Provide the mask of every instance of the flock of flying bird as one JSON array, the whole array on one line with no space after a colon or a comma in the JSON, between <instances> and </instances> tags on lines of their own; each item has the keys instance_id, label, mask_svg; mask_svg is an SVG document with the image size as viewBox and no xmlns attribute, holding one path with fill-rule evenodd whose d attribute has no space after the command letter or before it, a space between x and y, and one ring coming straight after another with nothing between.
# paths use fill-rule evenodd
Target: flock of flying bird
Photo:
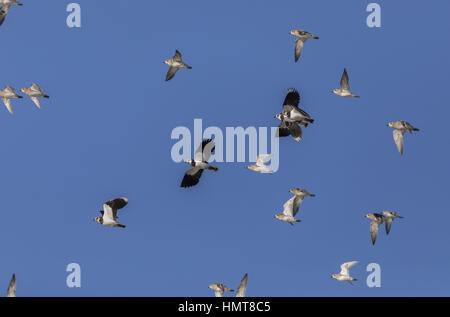
<instances>
[{"instance_id":1,"label":"flock of flying bird","mask_svg":"<svg viewBox=\"0 0 450 317\"><path fill-rule=\"evenodd\" d=\"M303 136L302 127L306 128L315 121L308 113L299 108L300 100L300 95L296 89L289 89L283 104L281 113L274 116L281 121L278 127L277 136L282 137L292 136L296 142L301 141ZM212 166L208 162L215 148L214 140L208 139L203 141L194 154L194 158L186 161L190 166L183 178L180 186L185 188L194 186L198 184L204 170L218 171L217 167ZM294 195L284 203L282 213L276 214L275 218L291 225L300 222L300 219L295 218L305 197L316 197L303 188L296 188L289 191ZM122 197L104 202L100 217L95 217L94 220L104 226L126 228L126 226L118 222L117 212L128 204L128 198ZM380 213L370 213L365 216L372 220L370 224L370 232L372 244L376 243L379 226L385 223L386 234L389 234L393 220L402 216L392 211L384 211ZM398 151L403 155L403 135L407 132L420 131L404 120L399 120L388 124L393 129L393 135ZM307 39L319 39L319 37L303 30L293 30L289 32L296 37L294 55L296 63L299 59ZM184 63L180 52L176 50L174 57L163 62L170 66L166 76L166 81L172 80L179 69L192 69L192 67ZM349 84L349 77L345 67L340 82L340 88L332 91L339 96L349 98L359 98L359 96L351 92ZM261 173L274 173L265 163L271 158L271 154L259 154L255 164L248 166L250 170ZM37 107L41 108L38 98L49 98L38 85L33 83L30 88L22 88L22 92L30 97ZM349 269L358 263L357 261L342 263L340 273L331 275L335 280L350 282L358 280L350 276ZM14 88L7 86L4 90L0 90L0 96L9 112L13 114L11 99L24 98L16 94ZM2 25L11 6L15 5L22 6L22 3L15 0L0 0L0 25ZM215 297L222 297L225 292L233 292L235 291L220 283L214 283L208 287L214 291ZM242 279L236 291L236 297L244 297L246 293L248 278L247 272ZM8 297L16 297L16 277L13 273L7 292Z\"/></svg>"}]
</instances>

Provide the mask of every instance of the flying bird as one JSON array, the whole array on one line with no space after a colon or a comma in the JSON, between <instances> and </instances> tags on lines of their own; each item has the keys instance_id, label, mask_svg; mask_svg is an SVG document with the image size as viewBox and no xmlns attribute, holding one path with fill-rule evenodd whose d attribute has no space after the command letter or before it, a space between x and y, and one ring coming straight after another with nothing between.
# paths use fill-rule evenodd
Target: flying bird
<instances>
[{"instance_id":1,"label":"flying bird","mask_svg":"<svg viewBox=\"0 0 450 317\"><path fill-rule=\"evenodd\" d=\"M296 36L295 47L295 61L296 63L299 59L302 52L303 47L305 43L309 38L318 39L320 38L304 30L292 30L289 34Z\"/></svg>"},{"instance_id":2,"label":"flying bird","mask_svg":"<svg viewBox=\"0 0 450 317\"><path fill-rule=\"evenodd\" d=\"M414 127L409 123L405 121L401 120L399 120L394 122L390 122L388 125L389 127L394 128L393 133L393 137L398 150L402 156L403 153L403 135L407 132L420 131L420 130Z\"/></svg>"},{"instance_id":3,"label":"flying bird","mask_svg":"<svg viewBox=\"0 0 450 317\"><path fill-rule=\"evenodd\" d=\"M351 261L353 262L348 262L344 263L340 266L341 270L340 273L336 274L332 274L332 276L331 277L339 281L344 281L348 282L352 285L354 285L350 282L355 281L357 281L357 279L350 276L349 268L350 270L350 268L358 263L358 261Z\"/></svg>"},{"instance_id":4,"label":"flying bird","mask_svg":"<svg viewBox=\"0 0 450 317\"><path fill-rule=\"evenodd\" d=\"M276 218L281 221L286 222L293 226L293 223L297 222L301 222L302 221L296 218L295 217L298 212L300 204L298 200L297 196L294 196L287 201L286 201L284 205L283 206L283 213L279 214L276 214L275 217ZM297 197L297 202L296 200ZM296 206L294 205L297 204Z\"/></svg>"},{"instance_id":5,"label":"flying bird","mask_svg":"<svg viewBox=\"0 0 450 317\"><path fill-rule=\"evenodd\" d=\"M315 119L312 119L308 113L298 107L300 102L300 95L296 89L290 88L287 93L287 94L283 103L283 110L282 114L284 115L284 120L288 122L295 122L300 124L304 126L304 127L308 127L308 124L313 123Z\"/></svg>"},{"instance_id":6,"label":"flying bird","mask_svg":"<svg viewBox=\"0 0 450 317\"><path fill-rule=\"evenodd\" d=\"M389 234L393 220L397 218L401 219L404 218L397 213L392 211L383 211L382 213L384 216L384 220L385 224L386 234Z\"/></svg>"},{"instance_id":7,"label":"flying bird","mask_svg":"<svg viewBox=\"0 0 450 317\"><path fill-rule=\"evenodd\" d=\"M37 84L33 83L32 84L30 88L22 88L21 91L30 97L30 98L36 105L40 110L41 108L40 101L37 99L42 97L45 98L50 98L49 96L43 93L41 89Z\"/></svg>"},{"instance_id":8,"label":"flying bird","mask_svg":"<svg viewBox=\"0 0 450 317\"><path fill-rule=\"evenodd\" d=\"M7 297L16 297L16 278L15 274L13 274L8 287L7 292Z\"/></svg>"},{"instance_id":9,"label":"flying bird","mask_svg":"<svg viewBox=\"0 0 450 317\"><path fill-rule=\"evenodd\" d=\"M371 219L372 221L370 224L370 231L372 244L374 245L376 241L378 233L379 226L384 222L385 218L383 215L376 213L370 213L366 215L366 218Z\"/></svg>"},{"instance_id":10,"label":"flying bird","mask_svg":"<svg viewBox=\"0 0 450 317\"><path fill-rule=\"evenodd\" d=\"M11 99L23 98L23 97L16 94L14 88L10 87L11 86L6 86L4 90L0 90L0 96L2 99L5 105L10 113L13 114L13 111L10 100Z\"/></svg>"},{"instance_id":11,"label":"flying bird","mask_svg":"<svg viewBox=\"0 0 450 317\"><path fill-rule=\"evenodd\" d=\"M170 66L166 76L166 81L168 81L172 79L180 68L192 69L192 67L186 64L182 61L182 56L181 54L177 49L172 59L165 60L165 63Z\"/></svg>"},{"instance_id":12,"label":"flying bird","mask_svg":"<svg viewBox=\"0 0 450 317\"><path fill-rule=\"evenodd\" d=\"M248 169L252 170L256 172L263 173L274 173L274 171L270 169L266 164L265 166L265 162L271 158L273 156L270 154L261 154L259 155L258 155L256 160L256 164L250 165L249 164Z\"/></svg>"},{"instance_id":13,"label":"flying bird","mask_svg":"<svg viewBox=\"0 0 450 317\"><path fill-rule=\"evenodd\" d=\"M236 297L245 297L247 288L248 278L248 274L246 273L242 279L236 291Z\"/></svg>"},{"instance_id":14,"label":"flying bird","mask_svg":"<svg viewBox=\"0 0 450 317\"><path fill-rule=\"evenodd\" d=\"M342 97L348 97L355 98L359 98L360 96L353 94L350 90L349 83L349 79L348 74L345 68L341 78L340 85L340 89L334 89L333 92L338 95Z\"/></svg>"},{"instance_id":15,"label":"flying bird","mask_svg":"<svg viewBox=\"0 0 450 317\"><path fill-rule=\"evenodd\" d=\"M128 198L124 197L120 197L122 198L118 198L108 201L103 204L103 210L100 211L103 217L95 217L94 220L104 226L115 227L126 228L126 226L122 224L118 223L117 211L125 207L128 203Z\"/></svg>"},{"instance_id":16,"label":"flying bird","mask_svg":"<svg viewBox=\"0 0 450 317\"><path fill-rule=\"evenodd\" d=\"M203 142L196 151L194 159L190 159L185 162L191 165L190 169L186 172L181 183L181 187L185 188L194 186L198 184L204 170L206 169L211 170L217 172L218 168L211 165L208 162L212 152L214 152L215 148L215 144L213 140L209 139L201 141Z\"/></svg>"},{"instance_id":17,"label":"flying bird","mask_svg":"<svg viewBox=\"0 0 450 317\"><path fill-rule=\"evenodd\" d=\"M215 297L223 297L223 294L226 292L233 292L235 291L231 289L224 285L220 283L214 283L209 286L209 288L215 291Z\"/></svg>"}]
</instances>

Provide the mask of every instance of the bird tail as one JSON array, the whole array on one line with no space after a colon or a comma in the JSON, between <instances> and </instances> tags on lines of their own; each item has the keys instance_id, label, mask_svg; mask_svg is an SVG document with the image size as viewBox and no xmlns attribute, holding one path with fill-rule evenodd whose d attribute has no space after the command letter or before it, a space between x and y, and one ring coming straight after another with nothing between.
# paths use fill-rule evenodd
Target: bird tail
<instances>
[{"instance_id":1,"label":"bird tail","mask_svg":"<svg viewBox=\"0 0 450 317\"><path fill-rule=\"evenodd\" d=\"M51 96L45 95L43 95L43 97L49 99L50 97Z\"/></svg>"},{"instance_id":2,"label":"bird tail","mask_svg":"<svg viewBox=\"0 0 450 317\"><path fill-rule=\"evenodd\" d=\"M218 171L218 168L213 166L209 166L208 169L216 172Z\"/></svg>"},{"instance_id":3,"label":"bird tail","mask_svg":"<svg viewBox=\"0 0 450 317\"><path fill-rule=\"evenodd\" d=\"M315 197L317 195L313 194L310 194L310 197Z\"/></svg>"},{"instance_id":4,"label":"bird tail","mask_svg":"<svg viewBox=\"0 0 450 317\"><path fill-rule=\"evenodd\" d=\"M124 228L126 228L126 226L121 224L118 224L117 227Z\"/></svg>"},{"instance_id":5,"label":"bird tail","mask_svg":"<svg viewBox=\"0 0 450 317\"><path fill-rule=\"evenodd\" d=\"M313 122L314 124L314 119L308 118L307 118L304 120L312 124Z\"/></svg>"},{"instance_id":6,"label":"bird tail","mask_svg":"<svg viewBox=\"0 0 450 317\"><path fill-rule=\"evenodd\" d=\"M295 219L293 220L297 223L301 222L301 220L299 219Z\"/></svg>"},{"instance_id":7,"label":"bird tail","mask_svg":"<svg viewBox=\"0 0 450 317\"><path fill-rule=\"evenodd\" d=\"M354 278L352 278L352 281L358 281L358 279Z\"/></svg>"},{"instance_id":8,"label":"bird tail","mask_svg":"<svg viewBox=\"0 0 450 317\"><path fill-rule=\"evenodd\" d=\"M185 63L185 67L188 69L192 69L192 67L186 64Z\"/></svg>"},{"instance_id":9,"label":"bird tail","mask_svg":"<svg viewBox=\"0 0 450 317\"><path fill-rule=\"evenodd\" d=\"M360 96L358 95L352 95L352 97L356 98L360 98Z\"/></svg>"}]
</instances>

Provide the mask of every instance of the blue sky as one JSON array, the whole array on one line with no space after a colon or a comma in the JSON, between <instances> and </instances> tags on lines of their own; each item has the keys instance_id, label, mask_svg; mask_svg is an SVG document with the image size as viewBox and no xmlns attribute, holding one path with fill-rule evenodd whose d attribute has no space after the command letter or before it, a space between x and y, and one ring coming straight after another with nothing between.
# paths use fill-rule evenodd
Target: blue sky
<instances>
[{"instance_id":1,"label":"blue sky","mask_svg":"<svg viewBox=\"0 0 450 317\"><path fill-rule=\"evenodd\" d=\"M0 237L2 253L0 268L0 295L4 295L12 272L17 274L17 296L213 296L207 285L218 281L235 288L245 272L249 274L247 296L450 296L449 215L448 203L450 147L447 126L450 109L446 104L450 70L448 32L450 3L443 1L423 2L377 1L382 7L382 28L373 29L366 27L367 1L226 1L171 1L169 7L167 1L137 1L131 6L105 1L78 1L82 9L82 28L70 29L65 25L67 1L24 1L24 7L13 7L0 30L3 46L0 84L21 88L37 82L51 97L40 112L29 99L13 100L14 116L1 105L0 118L3 168L0 179L1 200ZM205 126L275 126L286 91L293 86L302 94L301 106L317 121L306 130L300 144L288 137L280 141L280 169L275 175L261 175L245 169L246 163L216 163L219 173L205 172L198 186L187 190L178 187L188 165L171 161L171 130L177 126L193 127L193 118L201 118ZM298 215L302 222L292 227L273 218L274 213L280 213L292 187L303 187L318 196L305 200ZM119 216L128 229L102 227L93 221L104 201L126 195L131 201ZM370 243L368 212L387 210L397 211L406 218L394 223L389 237L381 230L375 247ZM405 138L405 154L400 157L386 123L402 118L422 130ZM163 63L177 48L193 70L180 70L171 82L163 82L168 68ZM321 38L307 42L299 63L294 64L292 29L305 29ZM340 264L352 260L361 261L351 272L359 280L354 286L331 279L330 274L339 272ZM351 89L362 98L344 99L333 94L345 66L349 71ZM66 266L73 261L81 265L83 286L78 289L66 287ZM381 265L381 288L366 287L366 266L373 261Z\"/></svg>"}]
</instances>

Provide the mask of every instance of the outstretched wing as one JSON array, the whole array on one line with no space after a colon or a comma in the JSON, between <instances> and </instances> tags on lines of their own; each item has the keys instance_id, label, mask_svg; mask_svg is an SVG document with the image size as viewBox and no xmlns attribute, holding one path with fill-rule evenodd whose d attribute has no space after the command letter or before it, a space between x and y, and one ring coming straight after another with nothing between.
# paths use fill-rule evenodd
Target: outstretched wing
<instances>
[{"instance_id":1,"label":"outstretched wing","mask_svg":"<svg viewBox=\"0 0 450 317\"><path fill-rule=\"evenodd\" d=\"M283 214L287 216L293 217L293 207L295 196L294 196L287 201L285 203L283 206Z\"/></svg>"},{"instance_id":2,"label":"outstretched wing","mask_svg":"<svg viewBox=\"0 0 450 317\"><path fill-rule=\"evenodd\" d=\"M299 59L301 55L304 44L304 40L301 38L297 38L295 42L295 61L296 63Z\"/></svg>"},{"instance_id":3,"label":"outstretched wing","mask_svg":"<svg viewBox=\"0 0 450 317\"><path fill-rule=\"evenodd\" d=\"M340 274L348 276L349 274L349 270L350 268L358 263L358 261L353 261L351 262L347 262L342 264L341 266L341 270Z\"/></svg>"},{"instance_id":4,"label":"outstretched wing","mask_svg":"<svg viewBox=\"0 0 450 317\"><path fill-rule=\"evenodd\" d=\"M11 114L13 114L13 110L11 104L10 99L6 98L2 98L3 101L5 105L10 113Z\"/></svg>"},{"instance_id":5,"label":"outstretched wing","mask_svg":"<svg viewBox=\"0 0 450 317\"><path fill-rule=\"evenodd\" d=\"M5 8L4 7L0 7L0 25L2 25L6 17L7 13L8 10Z\"/></svg>"},{"instance_id":6,"label":"outstretched wing","mask_svg":"<svg viewBox=\"0 0 450 317\"><path fill-rule=\"evenodd\" d=\"M385 226L386 234L389 234L393 220L394 219L390 217L386 217L385 220Z\"/></svg>"},{"instance_id":7,"label":"outstretched wing","mask_svg":"<svg viewBox=\"0 0 450 317\"><path fill-rule=\"evenodd\" d=\"M403 136L404 132L402 130L394 129L393 132L393 137L398 150L402 156L403 153Z\"/></svg>"},{"instance_id":8,"label":"outstretched wing","mask_svg":"<svg viewBox=\"0 0 450 317\"><path fill-rule=\"evenodd\" d=\"M16 279L15 274L13 274L9 285L7 291L7 297L16 297Z\"/></svg>"},{"instance_id":9,"label":"outstretched wing","mask_svg":"<svg viewBox=\"0 0 450 317\"><path fill-rule=\"evenodd\" d=\"M246 273L242 279L237 289L236 293L236 297L245 297L247 287L248 279L248 274Z\"/></svg>"},{"instance_id":10,"label":"outstretched wing","mask_svg":"<svg viewBox=\"0 0 450 317\"><path fill-rule=\"evenodd\" d=\"M181 187L185 188L194 186L198 184L200 179L203 172L203 169L201 169L197 167L191 167L185 174L183 178L182 182L180 186Z\"/></svg>"},{"instance_id":11,"label":"outstretched wing","mask_svg":"<svg viewBox=\"0 0 450 317\"><path fill-rule=\"evenodd\" d=\"M273 156L270 154L261 154L257 156L256 165L261 167L265 166L265 162L271 158Z\"/></svg>"},{"instance_id":12,"label":"outstretched wing","mask_svg":"<svg viewBox=\"0 0 450 317\"><path fill-rule=\"evenodd\" d=\"M173 60L177 62L182 62L182 55L177 49L173 57Z\"/></svg>"},{"instance_id":13,"label":"outstretched wing","mask_svg":"<svg viewBox=\"0 0 450 317\"><path fill-rule=\"evenodd\" d=\"M197 149L195 153L195 161L200 161L207 162L211 156L212 152L214 152L215 148L215 144L214 140L210 139L206 139L208 140L203 140L202 143Z\"/></svg>"},{"instance_id":14,"label":"outstretched wing","mask_svg":"<svg viewBox=\"0 0 450 317\"><path fill-rule=\"evenodd\" d=\"M301 140L302 140L302 130L300 126L295 122L288 122L287 125L290 133L294 139L298 142Z\"/></svg>"},{"instance_id":15,"label":"outstretched wing","mask_svg":"<svg viewBox=\"0 0 450 317\"><path fill-rule=\"evenodd\" d=\"M379 224L381 223L374 221L373 220L370 224L370 231L372 243L374 245L376 241L378 232Z\"/></svg>"},{"instance_id":16,"label":"outstretched wing","mask_svg":"<svg viewBox=\"0 0 450 317\"><path fill-rule=\"evenodd\" d=\"M289 106L298 107L298 106L300 102L300 96L297 90L292 88L288 90L288 91L283 104L283 108L284 110L285 106Z\"/></svg>"},{"instance_id":17,"label":"outstretched wing","mask_svg":"<svg viewBox=\"0 0 450 317\"><path fill-rule=\"evenodd\" d=\"M303 200L303 197L295 196L294 195L293 208L293 214L295 217L298 212L301 204Z\"/></svg>"},{"instance_id":18,"label":"outstretched wing","mask_svg":"<svg viewBox=\"0 0 450 317\"><path fill-rule=\"evenodd\" d=\"M122 198L117 198L104 203L103 207L104 209L104 213L103 217L106 217L116 221L117 218L117 212L118 210L123 208L124 207L128 204L128 199L125 197L120 197Z\"/></svg>"},{"instance_id":19,"label":"outstretched wing","mask_svg":"<svg viewBox=\"0 0 450 317\"><path fill-rule=\"evenodd\" d=\"M349 91L350 90L349 85L349 79L348 74L345 68L344 67L344 71L341 78L340 85L341 89Z\"/></svg>"},{"instance_id":20,"label":"outstretched wing","mask_svg":"<svg viewBox=\"0 0 450 317\"><path fill-rule=\"evenodd\" d=\"M177 67L173 67L171 66L168 71L166 77L166 79L164 80L168 81L172 79L175 75L179 68Z\"/></svg>"}]
</instances>

